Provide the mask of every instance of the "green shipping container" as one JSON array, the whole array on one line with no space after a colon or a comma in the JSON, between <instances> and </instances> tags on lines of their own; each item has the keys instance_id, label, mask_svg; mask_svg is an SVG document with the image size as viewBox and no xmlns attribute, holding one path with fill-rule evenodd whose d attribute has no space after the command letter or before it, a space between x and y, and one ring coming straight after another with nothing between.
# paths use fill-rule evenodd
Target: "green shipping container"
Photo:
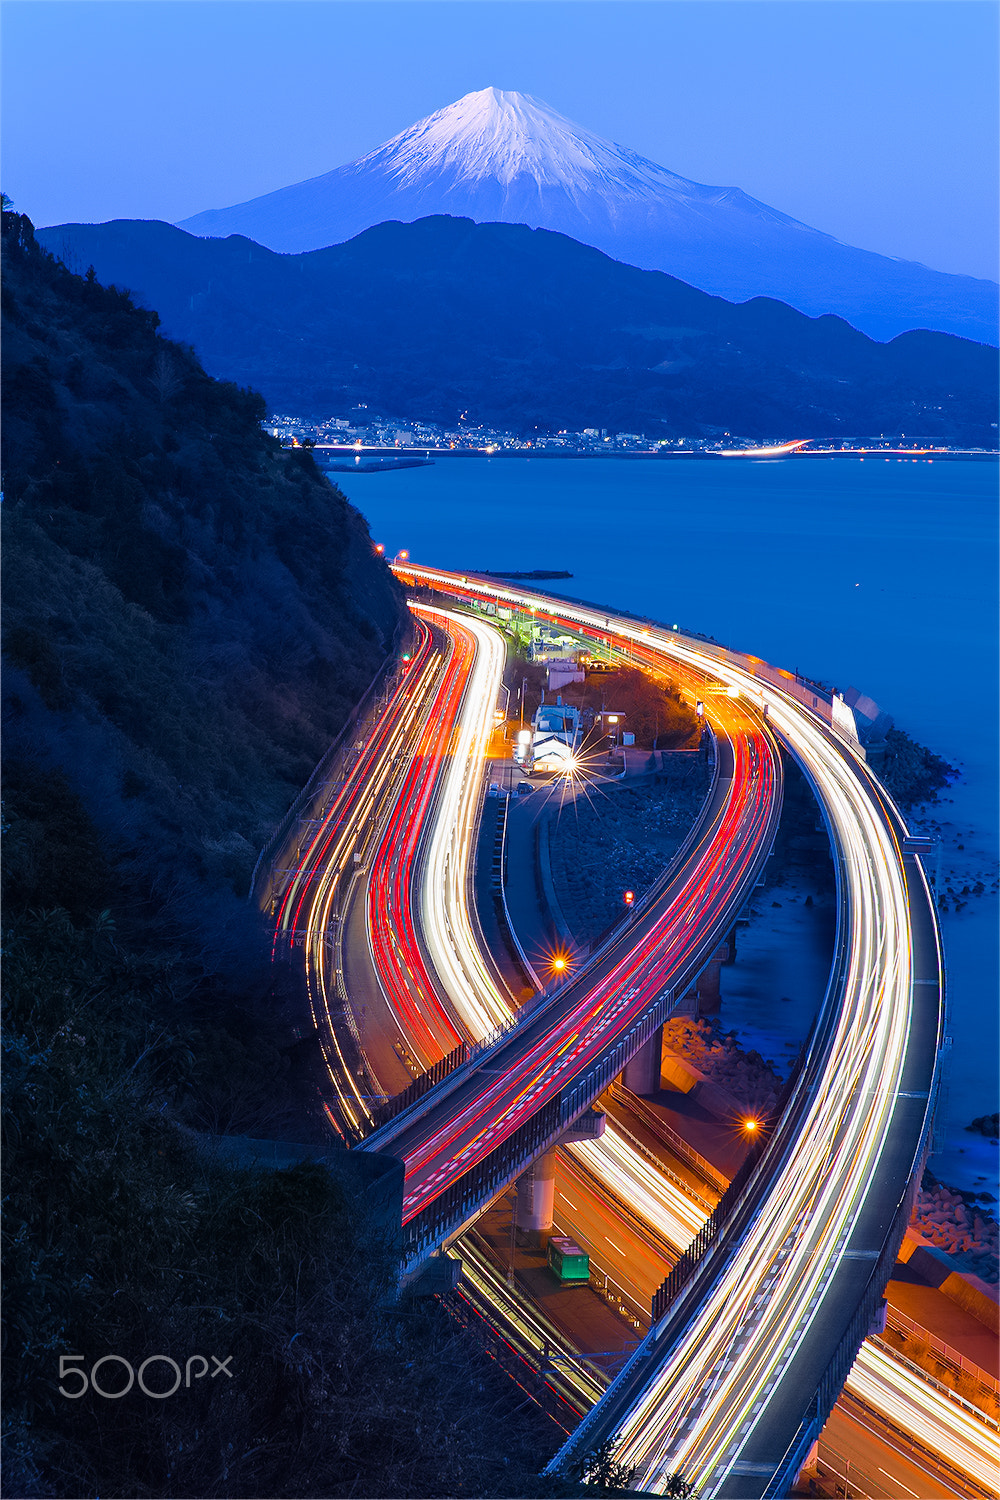
<instances>
[{"instance_id":1,"label":"green shipping container","mask_svg":"<svg viewBox=\"0 0 1000 1500\"><path fill-rule=\"evenodd\" d=\"M548 1242L547 1253L548 1264L561 1281L588 1281L590 1273L589 1266L589 1255L566 1236L551 1236Z\"/></svg>"}]
</instances>

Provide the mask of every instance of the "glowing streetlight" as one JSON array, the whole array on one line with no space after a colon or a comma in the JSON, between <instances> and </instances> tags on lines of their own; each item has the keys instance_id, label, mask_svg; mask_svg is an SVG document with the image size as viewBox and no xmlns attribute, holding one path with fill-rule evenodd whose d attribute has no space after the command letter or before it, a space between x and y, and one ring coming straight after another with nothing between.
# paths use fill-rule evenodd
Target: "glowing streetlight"
<instances>
[{"instance_id":1,"label":"glowing streetlight","mask_svg":"<svg viewBox=\"0 0 1000 1500\"><path fill-rule=\"evenodd\" d=\"M744 1132L749 1136L752 1136L760 1129L761 1121L754 1117L746 1117L742 1123Z\"/></svg>"},{"instance_id":2,"label":"glowing streetlight","mask_svg":"<svg viewBox=\"0 0 1000 1500\"><path fill-rule=\"evenodd\" d=\"M623 901L626 907L631 907L634 902L635 898L634 892L630 890L623 891Z\"/></svg>"}]
</instances>

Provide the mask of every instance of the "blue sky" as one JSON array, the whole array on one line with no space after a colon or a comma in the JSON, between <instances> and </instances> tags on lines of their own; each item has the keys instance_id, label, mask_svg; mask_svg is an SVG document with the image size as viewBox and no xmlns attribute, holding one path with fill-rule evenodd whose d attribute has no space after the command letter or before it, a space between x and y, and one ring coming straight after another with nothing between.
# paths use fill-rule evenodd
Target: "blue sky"
<instances>
[{"instance_id":1,"label":"blue sky","mask_svg":"<svg viewBox=\"0 0 1000 1500\"><path fill-rule=\"evenodd\" d=\"M225 206L346 163L461 94L492 84L533 94L580 123L698 182L738 186L763 201L855 245L972 275L996 275L997 171L997 8L986 0L252 0L6 0L4 7L4 190L39 224L121 217L179 219L205 208Z\"/></svg>"}]
</instances>

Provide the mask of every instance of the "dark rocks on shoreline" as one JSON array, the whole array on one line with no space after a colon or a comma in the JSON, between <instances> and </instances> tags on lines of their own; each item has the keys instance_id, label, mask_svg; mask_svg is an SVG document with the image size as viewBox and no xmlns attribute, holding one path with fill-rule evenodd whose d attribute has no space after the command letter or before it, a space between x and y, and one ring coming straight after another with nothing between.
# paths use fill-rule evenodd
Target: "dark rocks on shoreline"
<instances>
[{"instance_id":1,"label":"dark rocks on shoreline","mask_svg":"<svg viewBox=\"0 0 1000 1500\"><path fill-rule=\"evenodd\" d=\"M974 1274L990 1284L996 1284L1000 1278L1000 1226L987 1208L978 1205L976 1200L980 1195L959 1192L939 1182L926 1170L910 1223L928 1241L954 1259L956 1271Z\"/></svg>"},{"instance_id":2,"label":"dark rocks on shoreline","mask_svg":"<svg viewBox=\"0 0 1000 1500\"><path fill-rule=\"evenodd\" d=\"M773 1061L764 1059L756 1050L744 1051L735 1031L723 1032L721 1022L716 1018L711 1019L674 1016L664 1023L664 1044L667 1049L688 1061L712 1082L727 1092L745 1109L767 1116L774 1110L784 1081Z\"/></svg>"}]
</instances>

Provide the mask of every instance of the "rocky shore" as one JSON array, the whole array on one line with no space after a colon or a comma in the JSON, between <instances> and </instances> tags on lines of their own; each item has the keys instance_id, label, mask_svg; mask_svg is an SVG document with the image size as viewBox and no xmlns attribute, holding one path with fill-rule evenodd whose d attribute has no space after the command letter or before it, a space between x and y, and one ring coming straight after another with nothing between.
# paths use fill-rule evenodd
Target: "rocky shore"
<instances>
[{"instance_id":1,"label":"rocky shore","mask_svg":"<svg viewBox=\"0 0 1000 1500\"><path fill-rule=\"evenodd\" d=\"M911 1223L927 1241L953 1258L957 1270L971 1273L992 1284L1000 1283L1000 1224L975 1202L977 1195L958 1192L938 1182L929 1172L925 1172Z\"/></svg>"},{"instance_id":2,"label":"rocky shore","mask_svg":"<svg viewBox=\"0 0 1000 1500\"><path fill-rule=\"evenodd\" d=\"M747 1112L765 1116L775 1109L783 1080L774 1062L764 1059L757 1050L744 1051L734 1031L724 1033L718 1019L673 1017L664 1024L664 1045L671 1052L682 1057L718 1087L724 1090Z\"/></svg>"}]
</instances>

